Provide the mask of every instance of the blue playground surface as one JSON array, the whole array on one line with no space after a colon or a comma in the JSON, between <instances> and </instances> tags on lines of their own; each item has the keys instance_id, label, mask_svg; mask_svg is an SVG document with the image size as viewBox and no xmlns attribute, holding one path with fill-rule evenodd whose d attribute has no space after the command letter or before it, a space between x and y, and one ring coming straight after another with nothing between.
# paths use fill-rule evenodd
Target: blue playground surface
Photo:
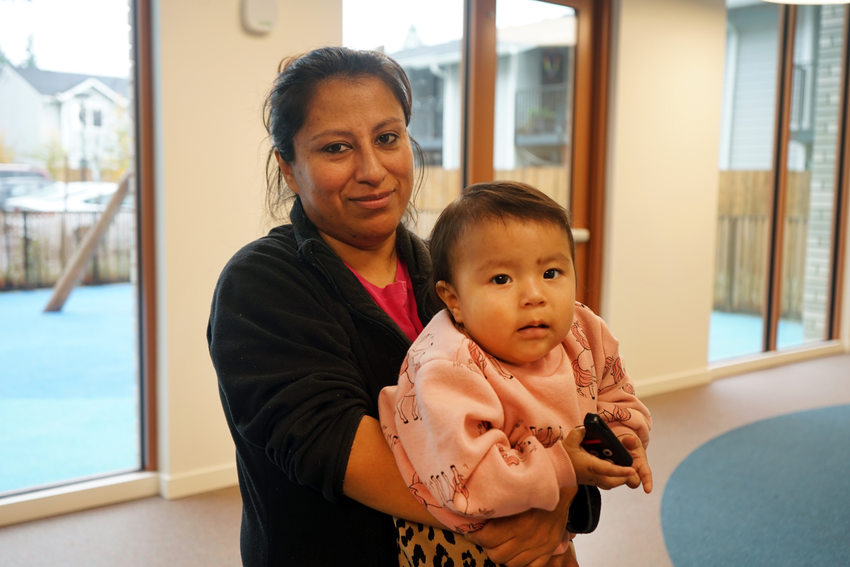
<instances>
[{"instance_id":1,"label":"blue playground surface","mask_svg":"<svg viewBox=\"0 0 850 567\"><path fill-rule=\"evenodd\" d=\"M140 468L140 424L135 287L129 283L74 288L61 312L44 314L43 310L53 292L49 289L0 293L0 453L3 463L0 467L0 493L14 491Z\"/></svg>"}]
</instances>

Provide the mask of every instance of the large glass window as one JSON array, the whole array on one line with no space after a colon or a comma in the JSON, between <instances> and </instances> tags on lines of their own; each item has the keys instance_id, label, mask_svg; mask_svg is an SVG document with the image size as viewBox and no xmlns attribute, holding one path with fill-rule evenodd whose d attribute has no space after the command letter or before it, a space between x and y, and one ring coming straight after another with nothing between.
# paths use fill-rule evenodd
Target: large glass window
<instances>
[{"instance_id":1,"label":"large glass window","mask_svg":"<svg viewBox=\"0 0 850 567\"><path fill-rule=\"evenodd\" d=\"M498 64L495 106L495 124L493 165L495 178L519 180L534 185L565 206L570 206L574 92L577 26L574 9L564 5L544 3L534 0L503 0L498 2L496 15Z\"/></svg>"},{"instance_id":2,"label":"large glass window","mask_svg":"<svg viewBox=\"0 0 850 567\"><path fill-rule=\"evenodd\" d=\"M761 352L768 260L775 120L777 72L779 5L753 2L740 7L730 5L727 14L727 32L723 116L721 135L719 201L714 303L711 325L710 360Z\"/></svg>"},{"instance_id":3,"label":"large glass window","mask_svg":"<svg viewBox=\"0 0 850 567\"><path fill-rule=\"evenodd\" d=\"M839 175L839 151L846 137L843 125L846 9L842 6L816 6L796 7L744 0L727 1L727 55L720 157L720 178L715 289L709 355L711 361L794 347L833 338L836 270L836 202L844 183Z\"/></svg>"},{"instance_id":4,"label":"large glass window","mask_svg":"<svg viewBox=\"0 0 850 567\"><path fill-rule=\"evenodd\" d=\"M604 96L590 96L590 92L604 92L605 66L598 63L605 56L607 47L593 42L607 15L608 1L574 0L437 0L428 3L415 0L343 0L343 43L354 48L380 48L401 63L410 77L413 88L414 109L410 132L427 153L425 186L414 202L419 214L416 231L426 237L441 209L456 196L465 184L498 178L523 181L542 189L571 210L576 224L579 298L598 310L601 254L604 135L590 139L591 128L605 132L595 121L604 114Z\"/></svg>"},{"instance_id":5,"label":"large glass window","mask_svg":"<svg viewBox=\"0 0 850 567\"><path fill-rule=\"evenodd\" d=\"M0 362L0 494L18 492L142 468L142 436L140 403L135 178L135 86L133 80L133 1L127 0L0 0Z\"/></svg>"}]
</instances>

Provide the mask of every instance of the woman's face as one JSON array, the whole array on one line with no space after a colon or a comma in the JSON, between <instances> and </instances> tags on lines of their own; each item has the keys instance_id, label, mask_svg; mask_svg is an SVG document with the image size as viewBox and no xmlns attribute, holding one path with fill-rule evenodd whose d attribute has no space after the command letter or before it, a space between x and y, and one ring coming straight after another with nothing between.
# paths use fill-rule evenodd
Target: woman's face
<instances>
[{"instance_id":1,"label":"woman's face","mask_svg":"<svg viewBox=\"0 0 850 567\"><path fill-rule=\"evenodd\" d=\"M319 85L308 108L305 121L294 137L294 160L288 163L277 157L285 182L300 198L307 215L333 248L338 243L362 249L376 249L392 238L411 197L414 170L412 148L408 136L402 107L391 91L380 79L368 77L328 79Z\"/></svg>"}]
</instances>

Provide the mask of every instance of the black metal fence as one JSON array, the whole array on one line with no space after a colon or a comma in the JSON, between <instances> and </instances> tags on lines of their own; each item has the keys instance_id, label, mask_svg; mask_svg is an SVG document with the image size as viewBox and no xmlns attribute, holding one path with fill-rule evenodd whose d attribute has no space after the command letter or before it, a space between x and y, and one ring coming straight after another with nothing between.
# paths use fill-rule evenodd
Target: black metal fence
<instances>
[{"instance_id":1,"label":"black metal fence","mask_svg":"<svg viewBox=\"0 0 850 567\"><path fill-rule=\"evenodd\" d=\"M61 212L53 213L0 211L0 291L49 287L54 285L85 235L97 221L101 212ZM136 242L136 213L131 210L123 210L118 212L94 252L82 277L82 284L114 283L130 281L134 278Z\"/></svg>"}]
</instances>

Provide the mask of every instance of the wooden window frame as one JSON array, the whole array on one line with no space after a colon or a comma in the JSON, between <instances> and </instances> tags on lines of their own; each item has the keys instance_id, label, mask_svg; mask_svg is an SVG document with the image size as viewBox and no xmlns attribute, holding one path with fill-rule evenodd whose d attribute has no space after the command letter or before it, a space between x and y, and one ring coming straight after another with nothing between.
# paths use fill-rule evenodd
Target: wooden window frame
<instances>
[{"instance_id":1,"label":"wooden window frame","mask_svg":"<svg viewBox=\"0 0 850 567\"><path fill-rule=\"evenodd\" d=\"M142 457L141 470L154 471L158 469L157 391L156 292L154 189L154 162L152 36L152 11L151 0L133 0L134 51L135 111L136 135L136 177L137 199L139 213L137 226L138 266L139 279L138 298L139 334L139 365Z\"/></svg>"},{"instance_id":2,"label":"wooden window frame","mask_svg":"<svg viewBox=\"0 0 850 567\"><path fill-rule=\"evenodd\" d=\"M847 204L850 197L850 129L850 110L847 105L850 100L850 42L850 7L845 7L844 26L844 47L842 65L842 82L841 87L842 103L840 107L839 147L836 153L836 187L833 218L834 234L832 264L834 271L831 284L830 295L832 310L829 316L829 339L836 339L840 337L841 317L843 302L842 290L845 275L846 241L848 229Z\"/></svg>"}]
</instances>

